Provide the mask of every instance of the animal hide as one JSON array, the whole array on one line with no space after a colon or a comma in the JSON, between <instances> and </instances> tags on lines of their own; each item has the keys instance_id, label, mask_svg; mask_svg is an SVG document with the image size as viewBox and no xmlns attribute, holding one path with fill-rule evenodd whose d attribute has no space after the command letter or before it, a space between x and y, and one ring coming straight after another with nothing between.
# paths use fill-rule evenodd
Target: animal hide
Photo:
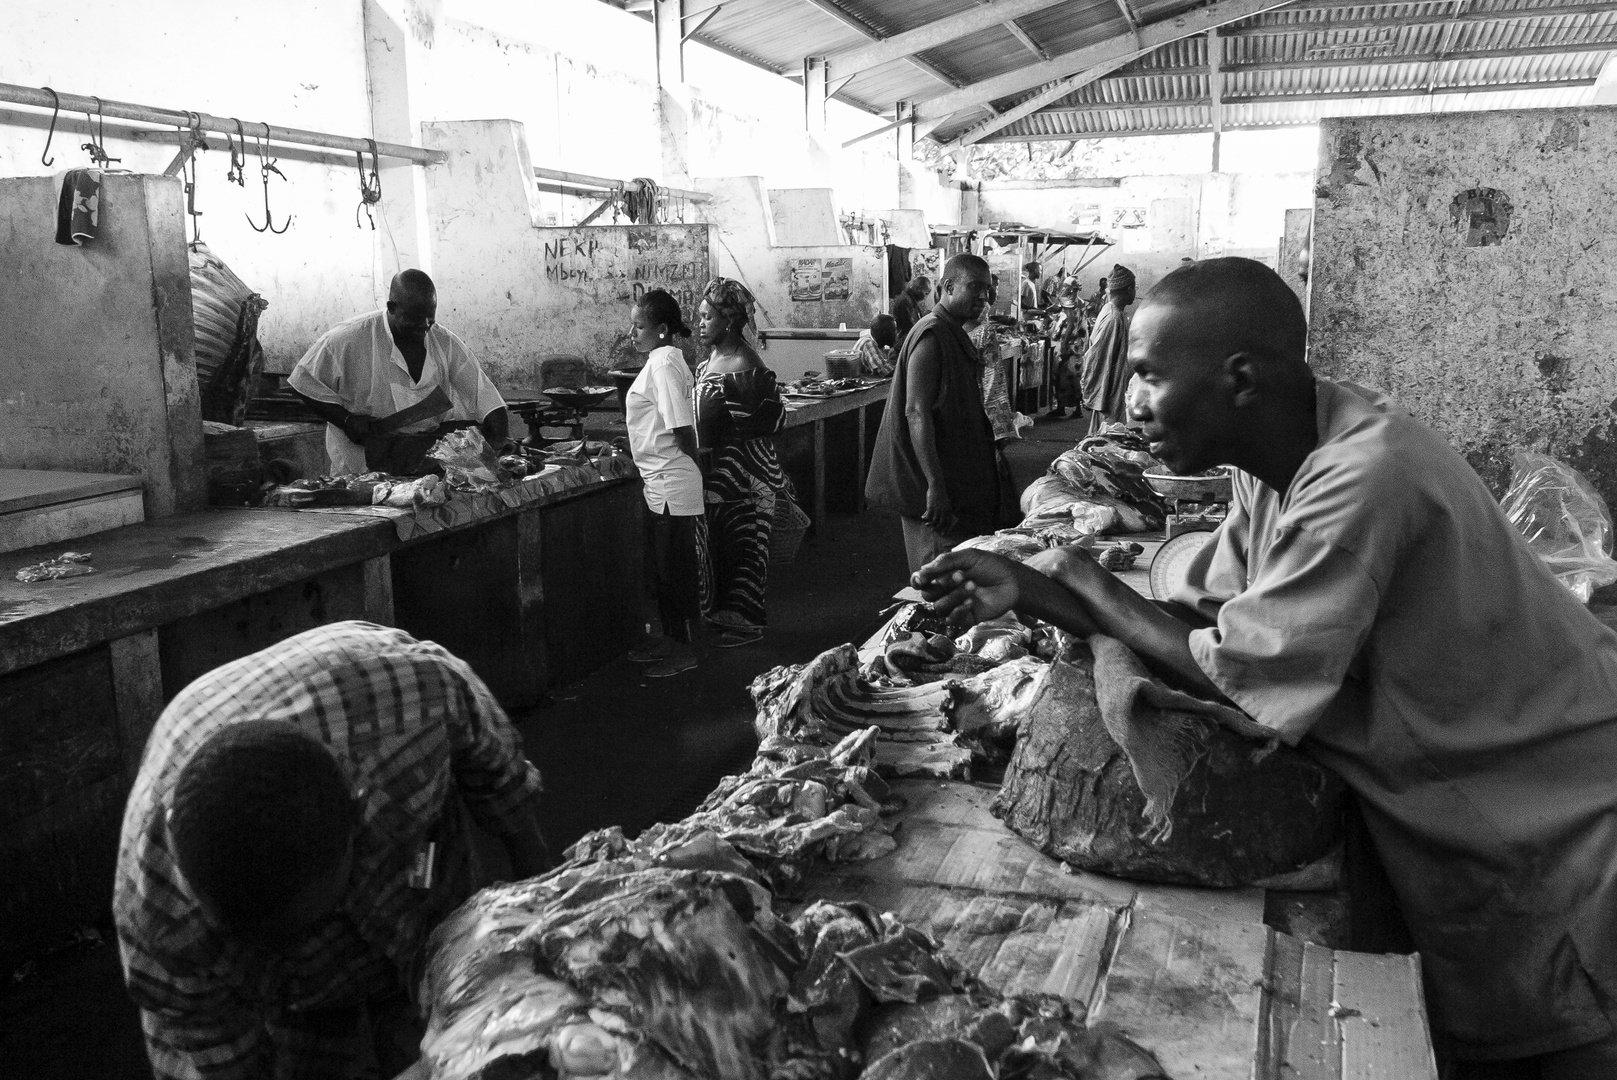
<instances>
[{"instance_id":1,"label":"animal hide","mask_svg":"<svg viewBox=\"0 0 1617 1080\"><path fill-rule=\"evenodd\" d=\"M1251 883L1302 868L1327 854L1340 839L1345 788L1337 777L1289 747L1276 745L1265 730L1234 710L1189 698L1155 682L1136 661L1108 672L1106 694L1097 697L1097 659L1080 648L1068 662L1054 663L1047 684L1017 726L1017 743L992 810L1011 829L1048 854L1076 867L1139 880L1224 887ZM1101 666L1119 661L1102 642Z\"/></svg>"}]
</instances>

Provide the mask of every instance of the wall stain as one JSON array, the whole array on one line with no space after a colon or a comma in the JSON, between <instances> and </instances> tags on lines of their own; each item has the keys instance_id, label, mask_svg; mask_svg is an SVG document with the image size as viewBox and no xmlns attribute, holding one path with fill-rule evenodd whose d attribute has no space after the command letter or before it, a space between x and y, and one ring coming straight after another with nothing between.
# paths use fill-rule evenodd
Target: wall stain
<instances>
[{"instance_id":1,"label":"wall stain","mask_svg":"<svg viewBox=\"0 0 1617 1080\"><path fill-rule=\"evenodd\" d=\"M1367 182L1358 178L1357 173L1363 164L1369 165L1378 182L1380 178L1379 170L1365 152L1359 130L1349 128L1341 133L1335 144L1330 171L1317 187L1316 196L1335 202L1347 186L1370 186Z\"/></svg>"},{"instance_id":2,"label":"wall stain","mask_svg":"<svg viewBox=\"0 0 1617 1080\"><path fill-rule=\"evenodd\" d=\"M1544 388L1553 394L1560 394L1569 389L1572 381L1571 362L1568 358L1547 352L1539 351L1534 354L1533 359Z\"/></svg>"},{"instance_id":3,"label":"wall stain","mask_svg":"<svg viewBox=\"0 0 1617 1080\"><path fill-rule=\"evenodd\" d=\"M1450 205L1450 218L1455 226L1465 230L1465 247L1489 246L1500 243L1507 235L1513 208L1511 201L1505 193L1491 188L1472 188L1457 194Z\"/></svg>"},{"instance_id":4,"label":"wall stain","mask_svg":"<svg viewBox=\"0 0 1617 1080\"><path fill-rule=\"evenodd\" d=\"M1539 144L1538 149L1545 154L1579 148L1581 136L1579 120L1571 116L1563 115L1556 119L1544 141Z\"/></svg>"}]
</instances>

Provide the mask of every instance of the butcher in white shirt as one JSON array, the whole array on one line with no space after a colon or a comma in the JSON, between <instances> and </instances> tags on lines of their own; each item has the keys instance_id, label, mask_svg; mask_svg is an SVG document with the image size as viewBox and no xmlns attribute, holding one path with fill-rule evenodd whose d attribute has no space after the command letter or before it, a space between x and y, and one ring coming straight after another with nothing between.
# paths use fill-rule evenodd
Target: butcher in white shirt
<instances>
[{"instance_id":1,"label":"butcher in white shirt","mask_svg":"<svg viewBox=\"0 0 1617 1080\"><path fill-rule=\"evenodd\" d=\"M505 402L458 336L436 323L436 289L428 274L409 268L393 277L385 309L345 321L321 336L292 370L288 384L327 423L326 444L332 475L378 471L406 475L424 472L424 454L443 432L454 427L478 426L496 446L506 441L508 424Z\"/></svg>"}]
</instances>

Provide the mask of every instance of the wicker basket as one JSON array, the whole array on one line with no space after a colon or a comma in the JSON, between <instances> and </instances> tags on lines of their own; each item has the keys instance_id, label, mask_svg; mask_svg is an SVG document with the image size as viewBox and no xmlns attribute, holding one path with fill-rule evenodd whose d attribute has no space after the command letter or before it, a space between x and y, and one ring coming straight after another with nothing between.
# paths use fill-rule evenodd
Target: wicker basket
<instances>
[{"instance_id":1,"label":"wicker basket","mask_svg":"<svg viewBox=\"0 0 1617 1080\"><path fill-rule=\"evenodd\" d=\"M794 562L811 521L808 515L789 497L781 495L777 497L770 541L770 564L782 565Z\"/></svg>"}]
</instances>

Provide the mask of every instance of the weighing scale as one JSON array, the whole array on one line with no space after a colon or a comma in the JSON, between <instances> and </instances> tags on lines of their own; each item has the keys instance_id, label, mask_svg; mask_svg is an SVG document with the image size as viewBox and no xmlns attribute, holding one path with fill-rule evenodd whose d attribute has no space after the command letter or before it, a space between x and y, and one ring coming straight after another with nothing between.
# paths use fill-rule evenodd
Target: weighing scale
<instances>
[{"instance_id":1,"label":"weighing scale","mask_svg":"<svg viewBox=\"0 0 1617 1080\"><path fill-rule=\"evenodd\" d=\"M1171 507L1165 522L1165 535L1169 540L1186 533L1216 529L1227 513L1227 505L1232 497L1232 475L1226 472L1203 476L1185 476L1147 471L1143 474L1146 481Z\"/></svg>"},{"instance_id":2,"label":"weighing scale","mask_svg":"<svg viewBox=\"0 0 1617 1080\"><path fill-rule=\"evenodd\" d=\"M613 386L589 386L585 387L559 387L541 391L545 400L507 401L508 408L519 416L529 428L528 444L537 448L571 439L582 443L585 437L584 426L590 410L616 392ZM542 431L546 429L567 429L568 435L548 438Z\"/></svg>"}]
</instances>

